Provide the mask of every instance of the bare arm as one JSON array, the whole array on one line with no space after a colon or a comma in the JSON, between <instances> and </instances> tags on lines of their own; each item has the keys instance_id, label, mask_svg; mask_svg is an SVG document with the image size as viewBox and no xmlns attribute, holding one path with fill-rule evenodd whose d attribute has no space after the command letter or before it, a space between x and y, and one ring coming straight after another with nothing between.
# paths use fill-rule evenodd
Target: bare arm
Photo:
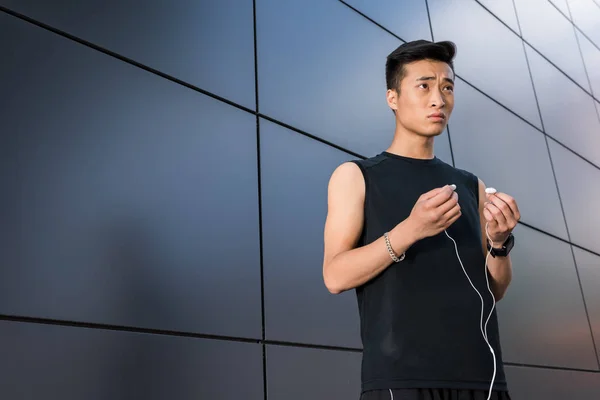
<instances>
[{"instance_id":1,"label":"bare arm","mask_svg":"<svg viewBox=\"0 0 600 400\"><path fill-rule=\"evenodd\" d=\"M353 163L344 163L335 170L330 179L328 190L328 211L324 231L324 249L323 274L325 285L331 293L337 294L357 287L367 282L379 274L393 262L389 254L383 237L365 246L355 247L363 229L364 212L365 186L364 179L358 166ZM416 241L408 224L405 220L389 232L390 241L396 254L400 255Z\"/></svg>"},{"instance_id":2,"label":"bare arm","mask_svg":"<svg viewBox=\"0 0 600 400\"><path fill-rule=\"evenodd\" d=\"M512 280L512 262L510 256L493 258L490 254L488 257L487 242L486 223L491 223L488 226L488 232L492 232L500 230L505 231L506 235L511 232L520 217L518 214L514 216L509 212L511 218L505 218L500 207L504 207L501 202L496 201L501 206L488 205L486 211L486 203L489 201L485 192L486 187L483 181L479 179L479 207L482 237L482 246L484 254L487 258L488 264L488 270L491 276L490 287L496 301L502 300ZM504 241L502 238L494 242L495 246L501 245ZM489 220L490 216L493 220ZM495 229L491 229L493 225Z\"/></svg>"}]
</instances>

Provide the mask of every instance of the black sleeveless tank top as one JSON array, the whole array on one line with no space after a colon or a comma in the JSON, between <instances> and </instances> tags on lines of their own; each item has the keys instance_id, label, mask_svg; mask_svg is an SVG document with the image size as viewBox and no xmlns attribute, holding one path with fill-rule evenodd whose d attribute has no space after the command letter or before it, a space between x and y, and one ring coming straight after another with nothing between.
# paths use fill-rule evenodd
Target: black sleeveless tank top
<instances>
[{"instance_id":1,"label":"black sleeveless tank top","mask_svg":"<svg viewBox=\"0 0 600 400\"><path fill-rule=\"evenodd\" d=\"M426 388L489 389L494 369L493 357L480 331L481 300L470 284L459 262L453 241L442 233L417 242L407 250L405 259L399 263L393 263L378 276L356 289L360 318L363 349L362 370L362 391L381 389ZM359 245L366 245L376 240L408 216L419 197L424 193L447 184L455 184L463 215L446 231L456 242L462 263L471 280L484 299L484 323L492 306L492 297L486 285L485 256L482 247L478 203L478 178L471 173L451 166L439 159L415 159L384 152L372 158L354 161L362 171L366 186L363 229ZM496 360L495 390L507 390L502 358L496 313L495 309L487 325L488 340L494 349Z\"/></svg>"}]
</instances>

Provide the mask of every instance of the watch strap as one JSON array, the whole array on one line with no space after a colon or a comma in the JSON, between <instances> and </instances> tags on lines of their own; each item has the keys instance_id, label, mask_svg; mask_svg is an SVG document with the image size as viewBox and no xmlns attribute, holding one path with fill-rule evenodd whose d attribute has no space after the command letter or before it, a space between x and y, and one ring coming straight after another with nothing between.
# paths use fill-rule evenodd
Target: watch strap
<instances>
[{"instance_id":1,"label":"watch strap","mask_svg":"<svg viewBox=\"0 0 600 400\"><path fill-rule=\"evenodd\" d=\"M493 257L499 256L500 257L506 257L511 251L514 244L514 236L511 232L508 237L502 245L501 248L493 248L489 240L487 240L487 249Z\"/></svg>"}]
</instances>

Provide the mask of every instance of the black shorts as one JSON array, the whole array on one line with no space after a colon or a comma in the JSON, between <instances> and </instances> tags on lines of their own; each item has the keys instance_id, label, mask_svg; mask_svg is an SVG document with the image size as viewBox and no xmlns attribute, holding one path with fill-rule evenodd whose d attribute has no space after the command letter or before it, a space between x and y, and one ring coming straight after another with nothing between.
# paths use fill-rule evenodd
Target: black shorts
<instances>
[{"instance_id":1,"label":"black shorts","mask_svg":"<svg viewBox=\"0 0 600 400\"><path fill-rule=\"evenodd\" d=\"M359 400L487 400L488 396L488 391L484 390L450 389L389 389L387 390L375 390L363 392ZM490 400L511 400L510 394L506 391L493 391Z\"/></svg>"}]
</instances>

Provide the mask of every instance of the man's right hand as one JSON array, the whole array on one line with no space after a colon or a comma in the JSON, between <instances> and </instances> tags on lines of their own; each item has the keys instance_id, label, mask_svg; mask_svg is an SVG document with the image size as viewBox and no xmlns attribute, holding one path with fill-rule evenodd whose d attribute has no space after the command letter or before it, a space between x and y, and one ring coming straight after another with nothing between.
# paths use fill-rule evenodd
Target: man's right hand
<instances>
[{"instance_id":1,"label":"man's right hand","mask_svg":"<svg viewBox=\"0 0 600 400\"><path fill-rule=\"evenodd\" d=\"M458 194L454 191L450 185L434 189L421 195L415 204L408 219L410 225L413 229L417 240L419 240L436 235L451 226L461 215L461 209L458 203Z\"/></svg>"}]
</instances>

